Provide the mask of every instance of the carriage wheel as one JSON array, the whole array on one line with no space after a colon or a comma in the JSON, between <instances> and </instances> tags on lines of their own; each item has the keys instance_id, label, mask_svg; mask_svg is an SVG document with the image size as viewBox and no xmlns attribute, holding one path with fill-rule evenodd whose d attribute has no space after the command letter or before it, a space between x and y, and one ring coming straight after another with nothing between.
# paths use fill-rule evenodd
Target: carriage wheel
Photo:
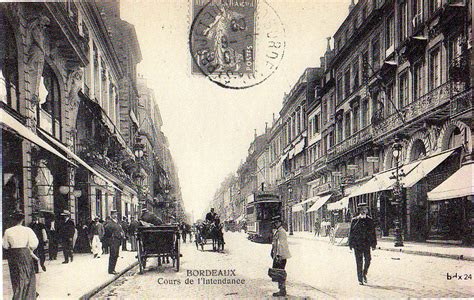
<instances>
[{"instance_id":1,"label":"carriage wheel","mask_svg":"<svg viewBox=\"0 0 474 300\"><path fill-rule=\"evenodd\" d=\"M142 250L140 241L138 241L138 251L137 256L139 264L139 274L143 274L144 272L144 267L142 259L142 251L144 250Z\"/></svg>"}]
</instances>

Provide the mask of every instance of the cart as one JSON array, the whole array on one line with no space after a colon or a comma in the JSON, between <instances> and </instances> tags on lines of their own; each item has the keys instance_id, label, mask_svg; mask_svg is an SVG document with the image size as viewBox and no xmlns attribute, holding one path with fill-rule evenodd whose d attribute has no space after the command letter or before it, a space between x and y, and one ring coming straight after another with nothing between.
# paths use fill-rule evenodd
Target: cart
<instances>
[{"instance_id":1,"label":"cart","mask_svg":"<svg viewBox=\"0 0 474 300\"><path fill-rule=\"evenodd\" d=\"M350 229L350 223L337 223L335 227L331 229L330 234L330 240L331 244L336 245L347 245Z\"/></svg>"},{"instance_id":2,"label":"cart","mask_svg":"<svg viewBox=\"0 0 474 300\"><path fill-rule=\"evenodd\" d=\"M157 257L159 261L171 258L173 261L173 266L175 266L177 271L179 271L180 264L179 233L179 229L177 225L158 225L160 226L138 227L137 232L138 255L137 256L139 264L140 273L143 273L146 267L147 259L150 257Z\"/></svg>"}]
</instances>

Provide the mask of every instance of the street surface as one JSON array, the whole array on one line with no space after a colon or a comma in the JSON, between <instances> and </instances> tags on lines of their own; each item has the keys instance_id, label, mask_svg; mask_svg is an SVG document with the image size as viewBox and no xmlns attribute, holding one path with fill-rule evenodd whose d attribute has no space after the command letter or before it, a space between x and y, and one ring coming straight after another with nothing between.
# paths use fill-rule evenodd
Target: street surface
<instances>
[{"instance_id":1,"label":"street surface","mask_svg":"<svg viewBox=\"0 0 474 300\"><path fill-rule=\"evenodd\" d=\"M288 273L287 286L288 298L341 298L354 297L377 298L426 297L474 297L473 279L446 279L448 274L473 274L474 262L407 254L378 250L372 251L372 263L368 276L368 284L360 287L356 278L354 254L346 246L334 246L325 242L289 237L289 244L292 257L288 261L286 269ZM197 250L194 244L182 244L181 251L183 255L180 273L176 273L172 266L156 267L156 259L152 259L145 274L138 274L138 268L133 269L113 284L95 296L97 298L124 299L142 299L161 298L172 299L239 298L271 298L272 293L277 291L277 284L272 282L266 273L271 265L270 251L271 245L254 243L247 240L245 234L225 232L226 248L223 254L212 252L212 245L207 245L204 252ZM222 271L222 276L209 276L205 279L234 279L234 284L202 284L203 271L213 269ZM244 284L235 283L236 279L245 280ZM194 280L194 284L189 284L189 280ZM235 270L235 277L231 270Z\"/></svg>"}]
</instances>

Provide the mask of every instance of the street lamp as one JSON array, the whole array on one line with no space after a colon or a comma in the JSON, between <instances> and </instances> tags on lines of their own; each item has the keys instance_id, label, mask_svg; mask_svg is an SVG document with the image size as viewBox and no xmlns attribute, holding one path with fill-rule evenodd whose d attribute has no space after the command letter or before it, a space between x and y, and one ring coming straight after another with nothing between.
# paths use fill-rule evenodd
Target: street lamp
<instances>
[{"instance_id":1,"label":"street lamp","mask_svg":"<svg viewBox=\"0 0 474 300\"><path fill-rule=\"evenodd\" d=\"M394 247L402 247L404 246L403 242L401 217L402 209L402 197L403 199L402 190L402 184L400 181L401 177L405 176L402 169L401 171L399 165L399 160L401 152L402 146L397 138L392 147L392 154L395 161L395 170L390 178L395 180L394 188L393 189L394 203L396 207L396 217L394 222L395 226L395 240Z\"/></svg>"},{"instance_id":2,"label":"street lamp","mask_svg":"<svg viewBox=\"0 0 474 300\"><path fill-rule=\"evenodd\" d=\"M139 210L141 211L143 203L144 202L142 193L143 185L143 177L140 173L140 165L141 159L144 155L144 145L137 142L134 146L134 154L137 159L136 163L137 165L137 173L136 177L138 181L139 188L138 189L138 194Z\"/></svg>"},{"instance_id":3,"label":"street lamp","mask_svg":"<svg viewBox=\"0 0 474 300\"><path fill-rule=\"evenodd\" d=\"M291 200L292 202L292 191L293 191L291 186L289 186L288 191L288 201L287 206L288 204L288 212L289 214L288 219L288 223L289 235L293 235L292 217L292 206L290 202Z\"/></svg>"}]
</instances>

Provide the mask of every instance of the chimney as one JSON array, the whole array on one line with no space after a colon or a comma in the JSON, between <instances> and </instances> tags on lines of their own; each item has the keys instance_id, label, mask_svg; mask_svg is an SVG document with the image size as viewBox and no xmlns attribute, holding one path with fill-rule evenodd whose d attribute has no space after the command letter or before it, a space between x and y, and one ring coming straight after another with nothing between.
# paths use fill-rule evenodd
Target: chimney
<instances>
[{"instance_id":1,"label":"chimney","mask_svg":"<svg viewBox=\"0 0 474 300\"><path fill-rule=\"evenodd\" d=\"M272 124L276 123L275 122L275 113L273 113L272 116L273 123Z\"/></svg>"},{"instance_id":2,"label":"chimney","mask_svg":"<svg viewBox=\"0 0 474 300\"><path fill-rule=\"evenodd\" d=\"M254 139L258 138L257 137L257 131L258 130L254 129Z\"/></svg>"},{"instance_id":3,"label":"chimney","mask_svg":"<svg viewBox=\"0 0 474 300\"><path fill-rule=\"evenodd\" d=\"M351 4L349 6L349 12L351 12L355 5L354 0L351 0Z\"/></svg>"},{"instance_id":4,"label":"chimney","mask_svg":"<svg viewBox=\"0 0 474 300\"><path fill-rule=\"evenodd\" d=\"M330 52L331 50L330 43L331 39L331 35L330 37L325 38L327 39L327 47L326 52Z\"/></svg>"},{"instance_id":5,"label":"chimney","mask_svg":"<svg viewBox=\"0 0 474 300\"><path fill-rule=\"evenodd\" d=\"M324 71L325 69L325 57L320 57L320 66Z\"/></svg>"},{"instance_id":6,"label":"chimney","mask_svg":"<svg viewBox=\"0 0 474 300\"><path fill-rule=\"evenodd\" d=\"M268 132L268 122L265 122L265 134L269 133Z\"/></svg>"}]
</instances>

